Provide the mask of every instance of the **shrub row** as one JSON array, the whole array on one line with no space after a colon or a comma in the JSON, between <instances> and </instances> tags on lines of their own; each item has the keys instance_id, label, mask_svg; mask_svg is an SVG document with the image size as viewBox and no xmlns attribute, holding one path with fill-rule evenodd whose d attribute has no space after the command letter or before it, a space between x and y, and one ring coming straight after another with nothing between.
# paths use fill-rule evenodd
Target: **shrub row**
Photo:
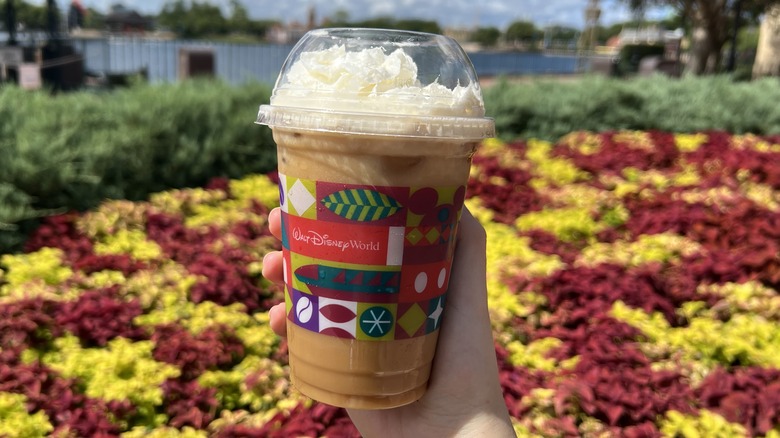
<instances>
[{"instance_id":1,"label":"shrub row","mask_svg":"<svg viewBox=\"0 0 780 438\"><path fill-rule=\"evenodd\" d=\"M484 91L488 114L496 119L497 131L502 138L511 139L519 136L554 141L570 132L580 130L600 131L625 129L642 130L661 130L682 133L715 130L723 130L733 133L751 133L763 135L780 135L780 86L776 78L737 84L728 76L699 78L671 79L658 76L628 80L620 80L594 76L575 81L555 81L545 80L519 84L502 81Z\"/></svg>"},{"instance_id":2,"label":"shrub row","mask_svg":"<svg viewBox=\"0 0 780 438\"><path fill-rule=\"evenodd\" d=\"M270 130L252 125L257 105L268 100L269 88L258 83L235 87L218 82L196 81L162 85L140 85L108 94L77 93L53 96L43 92L28 92L11 87L0 88L0 254L22 243L25 229L34 224L26 220L59 211L90 209L106 198L139 200L153 192L173 188L203 185L210 177L236 178L249 173L269 171L276 164ZM495 118L501 138L531 137L553 140L575 130L656 129L678 132L692 132L715 129L737 133L780 134L780 86L773 80L734 84L729 77L696 78L677 80L656 77L626 81L596 77L569 82L539 81L517 85L502 81L484 91L489 115Z\"/></svg>"},{"instance_id":3,"label":"shrub row","mask_svg":"<svg viewBox=\"0 0 780 438\"><path fill-rule=\"evenodd\" d=\"M75 93L52 96L46 92L28 92L12 87L0 87L0 253L23 240L25 220L61 210L84 210L97 205L106 198L136 200L145 198L149 193L171 188L202 185L215 176L237 177L254 172L265 172L275 167L275 152L269 130L253 125L257 106L269 99L269 87L256 84L234 87L214 81L192 81L166 85L139 85L109 94Z\"/></svg>"}]
</instances>

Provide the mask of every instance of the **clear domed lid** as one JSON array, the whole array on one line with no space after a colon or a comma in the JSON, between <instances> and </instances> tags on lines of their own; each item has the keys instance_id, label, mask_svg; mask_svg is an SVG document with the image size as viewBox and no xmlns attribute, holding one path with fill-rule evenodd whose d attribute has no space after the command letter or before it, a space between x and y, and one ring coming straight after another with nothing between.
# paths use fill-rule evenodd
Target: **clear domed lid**
<instances>
[{"instance_id":1,"label":"clear domed lid","mask_svg":"<svg viewBox=\"0 0 780 438\"><path fill-rule=\"evenodd\" d=\"M260 106L257 123L298 129L362 134L427 137L484 138L494 135L494 120L484 117L484 105L478 79L468 56L454 39L435 34L381 29L337 28L311 30L294 47L285 62L275 85L270 104Z\"/></svg>"}]
</instances>

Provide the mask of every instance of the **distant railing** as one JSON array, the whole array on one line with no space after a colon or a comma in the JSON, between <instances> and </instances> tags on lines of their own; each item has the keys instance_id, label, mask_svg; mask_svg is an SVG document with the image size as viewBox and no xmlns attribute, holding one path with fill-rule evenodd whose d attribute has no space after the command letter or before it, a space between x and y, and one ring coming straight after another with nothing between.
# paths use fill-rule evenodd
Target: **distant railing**
<instances>
[{"instance_id":1,"label":"distant railing","mask_svg":"<svg viewBox=\"0 0 780 438\"><path fill-rule=\"evenodd\" d=\"M215 60L214 71L216 76L231 83L240 83L249 81L274 82L283 63L292 46L271 44L241 44L199 41L177 40L159 40L129 37L110 37L101 39L73 39L73 46L85 57L85 70L92 73L111 74L127 74L144 71L149 80L155 82L176 80L179 76L179 49L207 49L213 51Z\"/></svg>"},{"instance_id":2,"label":"distant railing","mask_svg":"<svg viewBox=\"0 0 780 438\"><path fill-rule=\"evenodd\" d=\"M292 45L264 44L244 44L180 40L159 40L136 37L112 37L98 39L76 38L72 40L76 50L84 55L86 72L98 74L129 74L143 72L151 82L174 81L179 77L179 50L184 49L207 49L213 51L215 75L228 82L236 84L251 81L274 83ZM468 53L479 76L516 75L569 74L577 72L577 55L549 55L542 53L516 52L507 51L503 52L476 52Z\"/></svg>"}]
</instances>

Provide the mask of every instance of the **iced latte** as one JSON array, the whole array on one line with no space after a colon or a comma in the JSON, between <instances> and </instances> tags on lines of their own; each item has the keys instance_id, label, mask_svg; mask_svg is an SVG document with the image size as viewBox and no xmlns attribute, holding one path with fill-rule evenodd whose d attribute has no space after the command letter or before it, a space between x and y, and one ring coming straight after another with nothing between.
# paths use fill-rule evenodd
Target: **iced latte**
<instances>
[{"instance_id":1,"label":"iced latte","mask_svg":"<svg viewBox=\"0 0 780 438\"><path fill-rule=\"evenodd\" d=\"M457 228L472 156L480 140L493 134L493 122L485 117L478 81L466 56L455 41L437 35L366 29L332 29L311 31L296 45L282 70L269 105L261 105L258 122L272 127L278 153L289 352L292 382L303 393L319 401L342 407L378 409L400 406L417 400L425 393L444 312Z\"/></svg>"}]
</instances>

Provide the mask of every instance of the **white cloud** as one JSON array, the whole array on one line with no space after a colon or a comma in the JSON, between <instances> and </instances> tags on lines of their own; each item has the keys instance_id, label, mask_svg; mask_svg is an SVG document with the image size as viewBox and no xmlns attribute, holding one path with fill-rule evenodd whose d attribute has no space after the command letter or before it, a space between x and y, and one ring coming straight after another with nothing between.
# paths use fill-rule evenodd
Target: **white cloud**
<instances>
[{"instance_id":1,"label":"white cloud","mask_svg":"<svg viewBox=\"0 0 780 438\"><path fill-rule=\"evenodd\" d=\"M386 16L393 15L396 11L396 5L386 2L375 2L371 4L370 11L371 15L378 16Z\"/></svg>"},{"instance_id":2,"label":"white cloud","mask_svg":"<svg viewBox=\"0 0 780 438\"><path fill-rule=\"evenodd\" d=\"M489 2L485 5L487 10L492 12L503 13L507 13L511 12L515 8L511 8L507 2L503 2L493 1L494 2Z\"/></svg>"}]
</instances>

